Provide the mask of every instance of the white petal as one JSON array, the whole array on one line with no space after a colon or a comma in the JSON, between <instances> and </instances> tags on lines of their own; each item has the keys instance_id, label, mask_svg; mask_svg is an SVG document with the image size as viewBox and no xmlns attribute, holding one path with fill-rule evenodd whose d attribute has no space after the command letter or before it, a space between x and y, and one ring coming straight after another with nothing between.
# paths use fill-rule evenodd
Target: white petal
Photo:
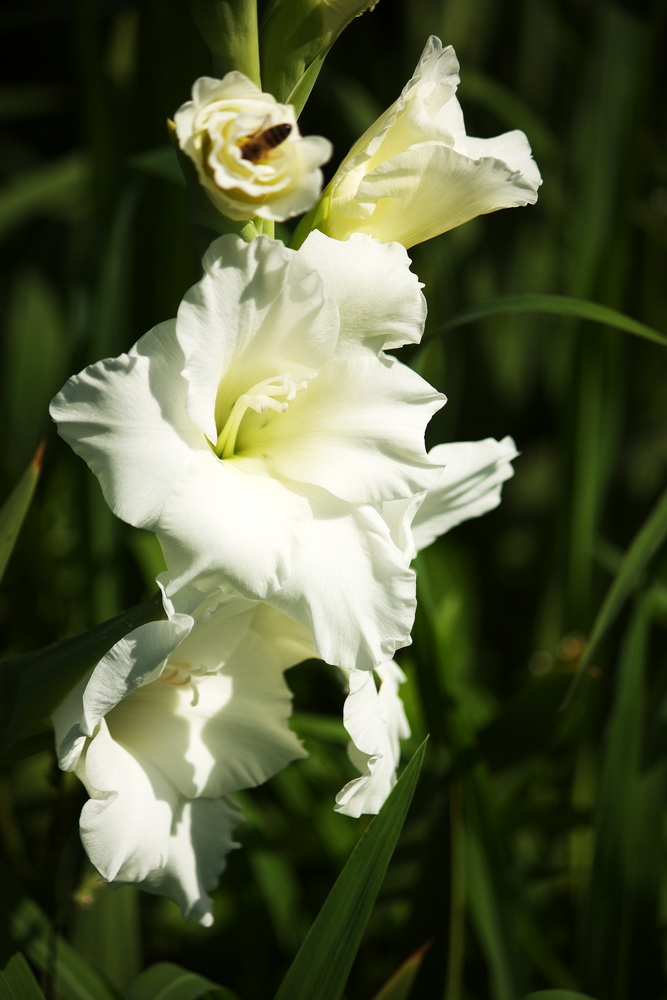
<instances>
[{"instance_id":1,"label":"white petal","mask_svg":"<svg viewBox=\"0 0 667 1000\"><path fill-rule=\"evenodd\" d=\"M194 83L192 89L192 96L194 105L204 105L223 98L232 99L265 100L269 102L275 102L275 98L270 94L262 92L249 78L239 71L231 71L222 79L203 76L197 79Z\"/></svg>"},{"instance_id":2,"label":"white petal","mask_svg":"<svg viewBox=\"0 0 667 1000\"><path fill-rule=\"evenodd\" d=\"M443 405L445 398L413 371L391 357L377 357L369 352L360 358L331 361L309 385L296 404L261 431L253 432L253 451L268 458L280 478L321 486L343 500L354 503L374 503L386 499L407 497L436 483L440 472L427 456L424 445L424 435L429 418Z\"/></svg>"},{"instance_id":3,"label":"white petal","mask_svg":"<svg viewBox=\"0 0 667 1000\"><path fill-rule=\"evenodd\" d=\"M174 592L173 603L181 611L195 615L198 625L188 636L188 657L198 668L198 672L213 672L230 659L250 631L269 644L283 670L315 655L312 637L309 631L284 614L263 602L243 598L227 588L219 587L205 595L195 587L188 587ZM166 573L157 578L163 587L169 587L170 582Z\"/></svg>"},{"instance_id":4,"label":"white petal","mask_svg":"<svg viewBox=\"0 0 667 1000\"><path fill-rule=\"evenodd\" d=\"M387 526L378 512L370 507L355 508L341 517L339 503L334 503L323 494L312 500L316 515L313 525L312 543L284 587L268 600L273 605L312 631L317 654L328 662L346 668L371 669L391 658L396 649L409 644L416 603L414 576L402 554L392 541Z\"/></svg>"},{"instance_id":5,"label":"white petal","mask_svg":"<svg viewBox=\"0 0 667 1000\"><path fill-rule=\"evenodd\" d=\"M70 691L52 714L51 719L55 734L55 742L59 766L64 770L73 770L76 766L82 753L85 749L87 737L81 733L80 725L83 712L83 696L92 671L88 671Z\"/></svg>"},{"instance_id":6,"label":"white petal","mask_svg":"<svg viewBox=\"0 0 667 1000\"><path fill-rule=\"evenodd\" d=\"M432 35L427 41L413 76L403 89L399 97L367 130L354 145L333 179L332 184L335 189L339 184L345 187L345 196L352 196L358 184L358 178L374 165L417 141L427 138L442 139L444 125L446 133L457 124L450 120L448 110L451 103L458 105L455 95L459 82L459 64L452 45L443 49L441 41ZM347 187L347 180L352 180L353 188ZM442 120L442 114L447 114L447 121ZM355 179L349 177L360 170Z\"/></svg>"},{"instance_id":7,"label":"white petal","mask_svg":"<svg viewBox=\"0 0 667 1000\"><path fill-rule=\"evenodd\" d=\"M231 831L241 821L241 813L232 801L223 799L186 801L164 775L112 740L103 722L98 734L89 746L79 774L92 796L83 809L80 822L82 841L91 860L102 876L113 884L140 883L142 888L171 898L180 906L185 916L207 926L212 923L212 904L207 892L214 888L225 865L225 856L234 846Z\"/></svg>"},{"instance_id":8,"label":"white petal","mask_svg":"<svg viewBox=\"0 0 667 1000\"><path fill-rule=\"evenodd\" d=\"M459 103L455 95L460 81L460 66L452 45L443 47L439 38L430 35L412 78L404 89L398 103L401 109L405 109L399 128L409 128L414 137L446 140L449 134L455 139L466 133Z\"/></svg>"},{"instance_id":9,"label":"white petal","mask_svg":"<svg viewBox=\"0 0 667 1000\"><path fill-rule=\"evenodd\" d=\"M355 232L365 232L384 242L396 240L408 247L454 228L478 215L504 208L535 203L541 178L525 135L517 131L489 139L467 137L463 116L456 94L459 65L452 47L444 49L438 38L430 37L414 74L396 102L368 129L341 164L324 195L313 224L336 239L345 240Z\"/></svg>"},{"instance_id":10,"label":"white petal","mask_svg":"<svg viewBox=\"0 0 667 1000\"><path fill-rule=\"evenodd\" d=\"M403 554L409 564L417 553L412 529L412 525L416 515L426 496L426 490L408 499L389 501L382 504L380 509L390 532L393 541Z\"/></svg>"},{"instance_id":11,"label":"white petal","mask_svg":"<svg viewBox=\"0 0 667 1000\"><path fill-rule=\"evenodd\" d=\"M132 692L159 676L168 657L193 627L193 619L187 615L176 615L172 621L149 622L134 630L114 645L99 662L88 678L84 688L78 687L79 695L74 705L70 697L56 714L57 721L56 728L60 768L70 770L75 766L84 744L85 738L93 735L101 720ZM71 724L65 731L66 716ZM79 715L75 723L74 712Z\"/></svg>"},{"instance_id":12,"label":"white petal","mask_svg":"<svg viewBox=\"0 0 667 1000\"><path fill-rule=\"evenodd\" d=\"M204 277L187 292L179 309L176 328L185 359L184 374L189 384L187 407L192 418L214 444L222 427L215 427L216 406L230 408L239 396L264 379L286 373L299 377L316 371L334 351L338 337L339 321L335 305L324 298L321 280L305 260L279 242L261 236L248 244L232 235L214 240L203 258Z\"/></svg>"},{"instance_id":13,"label":"white petal","mask_svg":"<svg viewBox=\"0 0 667 1000\"><path fill-rule=\"evenodd\" d=\"M112 737L147 765L162 772L185 797L217 797L262 783L293 760L305 754L287 723L291 710L291 695L284 681L280 661L267 642L250 632L232 656L216 673L192 677L190 683L176 684L158 681L143 686L117 706L107 720ZM195 637L179 645L170 662L187 670Z\"/></svg>"},{"instance_id":14,"label":"white petal","mask_svg":"<svg viewBox=\"0 0 667 1000\"><path fill-rule=\"evenodd\" d=\"M284 670L302 661L316 656L312 633L305 627L269 605L262 602L256 605L252 626L255 632L269 643L279 662L280 668Z\"/></svg>"},{"instance_id":15,"label":"white petal","mask_svg":"<svg viewBox=\"0 0 667 1000\"><path fill-rule=\"evenodd\" d=\"M156 578L162 593L163 604L170 620L175 620L180 614L195 619L197 627L189 634L190 644L196 651L192 659L197 663L197 672L202 673L217 670L220 664L230 658L251 627L256 603L241 597L234 592L226 593L216 590L205 593L191 584L176 590L168 573L164 571ZM224 627L218 628L214 636L209 634L206 625L212 617L218 618L224 604Z\"/></svg>"},{"instance_id":16,"label":"white petal","mask_svg":"<svg viewBox=\"0 0 667 1000\"><path fill-rule=\"evenodd\" d=\"M341 326L337 358L355 352L359 344L369 344L375 351L396 348L408 343L420 343L426 315L426 301L421 291L422 285L410 270L410 260L404 247L397 243L381 243L362 233L353 233L347 241L334 240L314 229L298 252L315 267L323 281L325 292L334 299L339 309Z\"/></svg>"},{"instance_id":17,"label":"white petal","mask_svg":"<svg viewBox=\"0 0 667 1000\"><path fill-rule=\"evenodd\" d=\"M532 204L538 199L535 182L492 155L475 160L441 143L424 142L399 153L382 163L364 177L358 189L358 199L375 205L372 216L354 228L370 233L379 239L396 239L408 248L458 226L479 215L505 208Z\"/></svg>"},{"instance_id":18,"label":"white petal","mask_svg":"<svg viewBox=\"0 0 667 1000\"><path fill-rule=\"evenodd\" d=\"M212 589L220 579L227 580L245 596L263 599L280 587L289 576L310 535L311 510L308 501L269 476L244 472L242 461L220 461L209 448L207 453L198 453L164 504L158 534L172 579L171 588L175 590L196 579L201 590Z\"/></svg>"},{"instance_id":19,"label":"white petal","mask_svg":"<svg viewBox=\"0 0 667 1000\"><path fill-rule=\"evenodd\" d=\"M377 674L381 684L379 693L372 673L352 670L349 675L349 693L344 706L344 725L353 740L348 751L350 758L361 773L361 777L350 781L336 796L335 810L355 817L365 814L376 814L384 803L396 780L396 770L400 755L399 739L409 737L410 731L397 687L406 679L399 667L391 661L378 667Z\"/></svg>"},{"instance_id":20,"label":"white petal","mask_svg":"<svg viewBox=\"0 0 667 1000\"><path fill-rule=\"evenodd\" d=\"M492 157L505 163L510 170L521 173L536 192L542 181L539 169L532 155L531 147L525 134L517 129L495 137L485 138L466 137L466 153L475 160Z\"/></svg>"},{"instance_id":21,"label":"white petal","mask_svg":"<svg viewBox=\"0 0 667 1000\"><path fill-rule=\"evenodd\" d=\"M397 758L400 750L399 740L408 738L411 734L410 727L406 717L402 700L398 696L398 689L406 680L406 676L395 661L389 661L377 668L376 674L380 681L379 697L382 716L386 723L388 737L394 754Z\"/></svg>"},{"instance_id":22,"label":"white petal","mask_svg":"<svg viewBox=\"0 0 667 1000\"><path fill-rule=\"evenodd\" d=\"M513 475L512 461L518 454L512 437L506 437L500 441L491 438L476 442L466 442L438 445L428 454L445 466L445 470L436 488L428 492L413 521L412 530L417 551L432 543L435 539L463 521L481 515L499 505L502 484Z\"/></svg>"},{"instance_id":23,"label":"white petal","mask_svg":"<svg viewBox=\"0 0 667 1000\"><path fill-rule=\"evenodd\" d=\"M174 324L172 320L157 326L148 333L125 355L90 366L69 380L51 403L50 411L61 435L88 464L100 481L107 503L117 515L135 526L153 528L168 492L196 451L207 446L202 435L188 417L184 407L187 386L181 375L183 355L174 335Z\"/></svg>"}]
</instances>

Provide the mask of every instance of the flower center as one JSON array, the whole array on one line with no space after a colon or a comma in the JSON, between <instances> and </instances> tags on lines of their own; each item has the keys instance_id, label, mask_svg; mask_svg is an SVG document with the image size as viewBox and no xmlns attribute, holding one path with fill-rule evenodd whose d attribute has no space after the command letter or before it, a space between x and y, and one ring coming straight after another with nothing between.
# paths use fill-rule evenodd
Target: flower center
<instances>
[{"instance_id":1,"label":"flower center","mask_svg":"<svg viewBox=\"0 0 667 1000\"><path fill-rule=\"evenodd\" d=\"M166 665L165 669L161 676L157 678L157 683L165 684L171 687L185 687L189 685L191 689L191 706L197 706L199 699L199 690L197 686L194 682L194 677L207 673L206 669L198 668L189 662L169 660Z\"/></svg>"},{"instance_id":2,"label":"flower center","mask_svg":"<svg viewBox=\"0 0 667 1000\"><path fill-rule=\"evenodd\" d=\"M172 669L166 669L157 680L160 683L176 687L181 686L185 686L191 682L191 676L192 664L179 661L169 660L166 667Z\"/></svg>"},{"instance_id":3,"label":"flower center","mask_svg":"<svg viewBox=\"0 0 667 1000\"><path fill-rule=\"evenodd\" d=\"M307 387L307 380L295 380L286 374L264 380L251 387L247 392L238 397L218 437L214 452L222 459L228 459L233 456L242 419L249 408L259 414L264 414L271 410L277 413L283 413L287 411L290 402L295 399L296 395Z\"/></svg>"}]
</instances>

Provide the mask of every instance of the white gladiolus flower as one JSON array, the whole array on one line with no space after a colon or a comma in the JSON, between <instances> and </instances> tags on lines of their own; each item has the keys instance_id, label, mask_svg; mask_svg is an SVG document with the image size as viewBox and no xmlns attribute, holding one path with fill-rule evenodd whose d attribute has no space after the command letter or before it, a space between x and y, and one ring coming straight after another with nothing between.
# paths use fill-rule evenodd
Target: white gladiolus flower
<instances>
[{"instance_id":1,"label":"white gladiolus flower","mask_svg":"<svg viewBox=\"0 0 667 1000\"><path fill-rule=\"evenodd\" d=\"M105 880L116 886L132 883L176 901L185 916L207 926L213 922L210 891L216 885L228 852L236 846L231 833L243 817L230 794L262 783L293 760L306 755L287 724L292 701L282 671L311 653L307 633L268 606L238 599L227 602L202 601L194 616L180 613L165 596L168 620L145 624L118 642L53 715L60 767L75 771L90 795L79 820L82 840L90 859Z\"/></svg>"},{"instance_id":2,"label":"white gladiolus flower","mask_svg":"<svg viewBox=\"0 0 667 1000\"><path fill-rule=\"evenodd\" d=\"M341 667L370 669L390 659L397 648L408 643L415 607L415 577L382 512L385 501L409 501L437 483L442 468L425 454L424 427L445 399L417 374L383 351L421 338L425 311L424 297L402 246L382 244L360 234L343 243L313 232L298 253L262 236L249 244L229 235L214 242L204 258L204 278L185 295L176 320L157 325L123 356L95 364L69 380L50 408L60 432L97 475L113 512L132 524L158 533L175 590L192 581L203 592L225 585L247 598L265 600L313 632L318 656Z\"/></svg>"},{"instance_id":3,"label":"white gladiolus flower","mask_svg":"<svg viewBox=\"0 0 667 1000\"><path fill-rule=\"evenodd\" d=\"M398 99L357 142L334 175L312 217L304 221L304 229L315 227L341 241L354 232L365 232L382 241L398 241L407 248L458 226L477 216L504 208L535 203L541 178L525 134L516 130L487 140L467 136L462 113L456 94L459 66L452 46L443 49L439 38L430 37L413 76Z\"/></svg>"},{"instance_id":4,"label":"white gladiolus flower","mask_svg":"<svg viewBox=\"0 0 667 1000\"><path fill-rule=\"evenodd\" d=\"M489 511L499 505L502 484L513 475L512 461L518 454L511 437L498 441L493 439L438 445L430 453L446 466L438 485L413 501L386 505L385 515L393 527L397 540L411 556L460 523ZM380 685L378 691L373 673L358 670L346 671L349 691L344 707L344 724L351 738L348 754L361 776L347 783L336 797L336 810L354 817L377 813L394 785L400 754L399 740L409 737L410 730L397 689L406 677L393 661L379 667L374 673Z\"/></svg>"},{"instance_id":5,"label":"white gladiolus flower","mask_svg":"<svg viewBox=\"0 0 667 1000\"><path fill-rule=\"evenodd\" d=\"M247 220L255 216L270 220L283 220L308 210L320 194L323 178L319 167L331 157L332 145L322 137L302 137L297 126L294 107L278 104L273 96L262 92L242 73L233 70L221 80L203 77L193 84L192 100L183 104L173 117L180 147L194 163L200 180L209 198L220 211L233 220Z\"/></svg>"}]
</instances>

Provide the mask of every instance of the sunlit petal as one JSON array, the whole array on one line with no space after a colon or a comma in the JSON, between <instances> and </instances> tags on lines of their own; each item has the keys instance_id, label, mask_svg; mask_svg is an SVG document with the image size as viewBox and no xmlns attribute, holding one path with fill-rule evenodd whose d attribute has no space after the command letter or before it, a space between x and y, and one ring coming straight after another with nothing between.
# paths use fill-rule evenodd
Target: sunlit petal
<instances>
[{"instance_id":1,"label":"sunlit petal","mask_svg":"<svg viewBox=\"0 0 667 1000\"><path fill-rule=\"evenodd\" d=\"M379 666L376 672L380 686L378 691L373 673L353 670L349 674L349 693L344 704L344 724L352 740L348 751L351 761L361 773L361 777L349 781L336 796L336 810L355 817L365 814L375 814L380 810L396 780L396 771L400 755L400 740L410 736L410 730L397 687L405 681L404 675L394 661Z\"/></svg>"}]
</instances>

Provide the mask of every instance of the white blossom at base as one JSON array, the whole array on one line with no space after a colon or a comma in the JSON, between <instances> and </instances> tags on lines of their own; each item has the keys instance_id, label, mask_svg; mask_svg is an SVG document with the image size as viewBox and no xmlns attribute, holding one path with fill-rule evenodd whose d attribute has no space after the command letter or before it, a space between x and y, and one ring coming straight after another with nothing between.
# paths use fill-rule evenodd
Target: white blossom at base
<instances>
[{"instance_id":1,"label":"white blossom at base","mask_svg":"<svg viewBox=\"0 0 667 1000\"><path fill-rule=\"evenodd\" d=\"M231 797L235 791L256 786L305 753L288 725L292 699L283 677L284 670L313 652L306 631L262 604L212 594L191 613L179 611L165 595L168 620L142 625L119 641L59 707L53 717L60 767L75 772L91 796L82 811L80 826L84 848L103 878L115 886L131 883L174 900L187 917L208 926L213 920L210 895L226 863L226 855L235 845L232 834L243 816ZM182 591L177 598L182 607L191 605L195 591Z\"/></svg>"}]
</instances>

